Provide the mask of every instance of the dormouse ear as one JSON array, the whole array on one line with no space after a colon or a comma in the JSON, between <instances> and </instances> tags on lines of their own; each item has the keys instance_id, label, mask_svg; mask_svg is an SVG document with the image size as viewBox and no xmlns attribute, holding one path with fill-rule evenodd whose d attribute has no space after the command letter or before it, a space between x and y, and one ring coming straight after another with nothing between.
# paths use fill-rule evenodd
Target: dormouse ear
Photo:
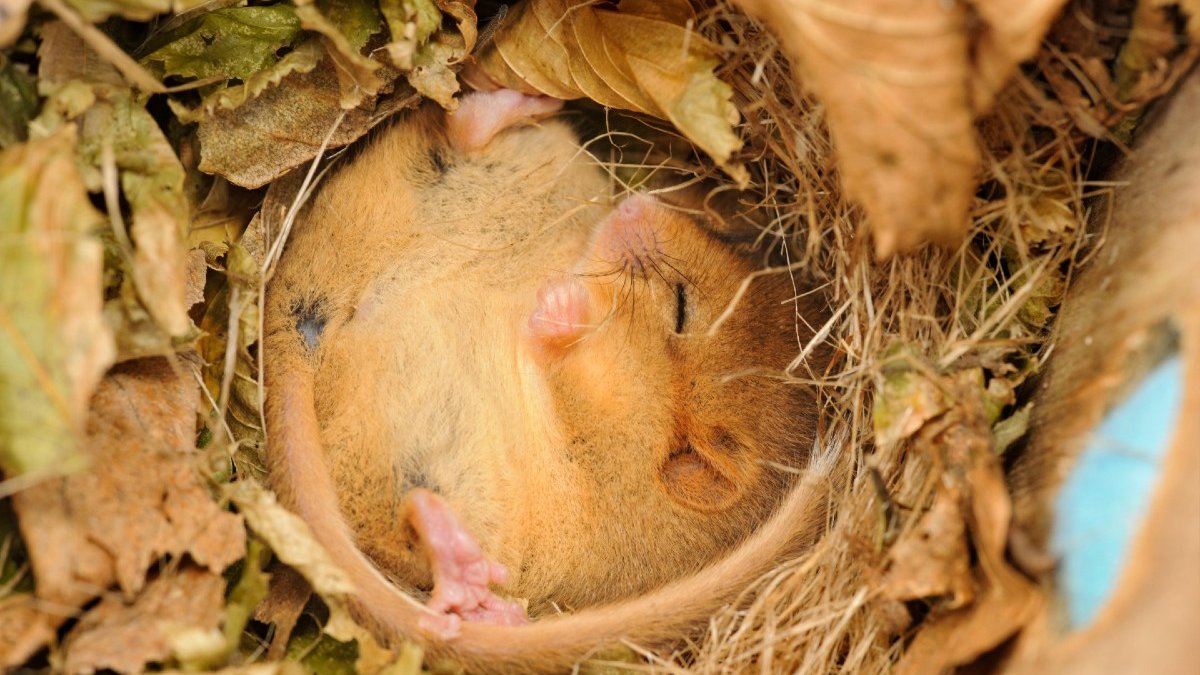
<instances>
[{"instance_id":1,"label":"dormouse ear","mask_svg":"<svg viewBox=\"0 0 1200 675\"><path fill-rule=\"evenodd\" d=\"M753 478L742 464L734 460L734 455L741 454L732 446L736 442L728 432L718 431L679 441L659 467L659 478L669 497L683 506L703 512L715 512L729 507L742 497Z\"/></svg>"},{"instance_id":2,"label":"dormouse ear","mask_svg":"<svg viewBox=\"0 0 1200 675\"><path fill-rule=\"evenodd\" d=\"M737 254L747 258L758 258L765 245L769 249L775 238L762 236L768 221L768 214L758 206L755 195L726 186L717 186L705 181L682 189L663 190L658 196L663 202L687 213L710 235L727 245Z\"/></svg>"},{"instance_id":3,"label":"dormouse ear","mask_svg":"<svg viewBox=\"0 0 1200 675\"><path fill-rule=\"evenodd\" d=\"M451 145L460 151L467 152L477 151L485 146L500 132L515 125L527 123L560 110L563 104L562 100L544 96L533 96L509 89L474 92L463 97L457 110L448 114L448 134Z\"/></svg>"}]
</instances>

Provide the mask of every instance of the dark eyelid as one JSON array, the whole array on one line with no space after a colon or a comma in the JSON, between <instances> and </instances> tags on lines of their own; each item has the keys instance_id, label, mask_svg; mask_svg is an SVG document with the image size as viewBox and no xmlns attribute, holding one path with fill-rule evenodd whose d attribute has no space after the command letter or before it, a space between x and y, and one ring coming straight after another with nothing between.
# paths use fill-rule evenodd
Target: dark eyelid
<instances>
[{"instance_id":1,"label":"dark eyelid","mask_svg":"<svg viewBox=\"0 0 1200 675\"><path fill-rule=\"evenodd\" d=\"M684 285L680 283L675 284L676 306L676 319L674 333L681 334L686 321L686 295Z\"/></svg>"}]
</instances>

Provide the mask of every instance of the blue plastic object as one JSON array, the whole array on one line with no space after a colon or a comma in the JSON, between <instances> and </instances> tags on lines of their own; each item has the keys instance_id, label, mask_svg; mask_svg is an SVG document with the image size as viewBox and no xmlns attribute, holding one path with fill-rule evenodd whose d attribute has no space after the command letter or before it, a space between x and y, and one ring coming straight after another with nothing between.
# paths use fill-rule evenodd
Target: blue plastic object
<instances>
[{"instance_id":1,"label":"blue plastic object","mask_svg":"<svg viewBox=\"0 0 1200 675\"><path fill-rule=\"evenodd\" d=\"M1181 359L1176 354L1150 371L1125 400L1112 409L1095 431L1057 497L1051 549L1059 558L1058 581L1067 609L1067 617L1071 628L1082 628L1091 623L1115 589L1134 538L1147 514L1152 495L1159 481L1164 456L1169 448L1182 400L1184 368Z\"/></svg>"}]
</instances>

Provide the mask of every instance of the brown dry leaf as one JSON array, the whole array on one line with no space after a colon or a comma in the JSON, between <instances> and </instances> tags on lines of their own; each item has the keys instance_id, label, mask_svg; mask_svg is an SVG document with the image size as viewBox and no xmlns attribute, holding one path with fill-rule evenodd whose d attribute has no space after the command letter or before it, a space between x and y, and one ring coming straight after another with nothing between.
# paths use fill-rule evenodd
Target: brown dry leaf
<instances>
[{"instance_id":1,"label":"brown dry leaf","mask_svg":"<svg viewBox=\"0 0 1200 675\"><path fill-rule=\"evenodd\" d=\"M865 205L875 236L876 254L882 257L914 248L928 240L955 244L966 231L979 158L972 121L987 110L1020 61L1031 56L1065 0L977 0L959 3L928 0L898 4L887 0L855 0L847 2L786 3L767 0L736 0L737 4L768 21L798 64L797 77L825 104L829 128L838 151L840 169L847 195Z\"/></svg>"},{"instance_id":2,"label":"brown dry leaf","mask_svg":"<svg viewBox=\"0 0 1200 675\"><path fill-rule=\"evenodd\" d=\"M329 136L329 148L341 147L356 140L392 113L418 103L420 98L406 90L382 97L362 107L347 111L333 134L328 136L342 114L336 68L328 59L312 71L289 75L280 86L269 88L258 97L232 110L217 110L199 125L198 135L201 145L200 170L220 175L240 187L256 188L266 184L315 157L323 141Z\"/></svg>"},{"instance_id":3,"label":"brown dry leaf","mask_svg":"<svg viewBox=\"0 0 1200 675\"><path fill-rule=\"evenodd\" d=\"M0 600L0 669L14 669L24 663L34 654L51 641L55 635L55 628L61 620L54 618L42 610L37 599L31 593L6 596Z\"/></svg>"},{"instance_id":4,"label":"brown dry leaf","mask_svg":"<svg viewBox=\"0 0 1200 675\"><path fill-rule=\"evenodd\" d=\"M1038 588L1010 565L1005 556L1012 511L1011 503L984 408L981 377L978 371L963 371L944 379L944 384L956 404L947 412L942 424L924 429L914 443L925 455L945 457L946 466L941 477L965 496L970 506L966 520L978 562L975 581L977 591L974 603L961 608L935 607L898 664L895 672L901 675L914 675L942 672L947 668L970 662L1000 644L1028 624L1041 609L1042 597Z\"/></svg>"},{"instance_id":5,"label":"brown dry leaf","mask_svg":"<svg viewBox=\"0 0 1200 675\"><path fill-rule=\"evenodd\" d=\"M1180 72L1189 68L1200 54L1200 45L1195 44L1200 36L1200 4L1167 0L1144 0L1138 3L1133 15L1129 36L1119 52L1112 76L1118 101L1140 104L1153 99L1170 89ZM1181 11L1187 15L1187 30L1193 44L1183 43L1175 28L1175 11ZM1182 58L1175 58L1181 50L1185 52Z\"/></svg>"},{"instance_id":6,"label":"brown dry leaf","mask_svg":"<svg viewBox=\"0 0 1200 675\"><path fill-rule=\"evenodd\" d=\"M184 303L187 309L204 300L204 290L208 266L206 252L200 248L195 248L188 251L186 258L185 274L186 280L185 288L186 290Z\"/></svg>"},{"instance_id":7,"label":"brown dry leaf","mask_svg":"<svg viewBox=\"0 0 1200 675\"><path fill-rule=\"evenodd\" d=\"M289 639L312 593L312 589L304 577L291 568L275 561L268 571L270 579L268 593L255 609L253 618L264 623L273 624L275 628L267 655L269 660L279 660L285 653Z\"/></svg>"},{"instance_id":8,"label":"brown dry leaf","mask_svg":"<svg viewBox=\"0 0 1200 675\"><path fill-rule=\"evenodd\" d=\"M382 0L379 4L392 37L385 47L389 59L395 67L404 73L410 85L421 94L436 101L446 109L453 110L458 105L454 97L460 89L456 67L471 53L477 38L477 19L473 7L474 2L456 2L445 0ZM453 18L457 25L457 30L439 30L443 22L443 13Z\"/></svg>"},{"instance_id":9,"label":"brown dry leaf","mask_svg":"<svg viewBox=\"0 0 1200 675\"><path fill-rule=\"evenodd\" d=\"M881 585L882 594L889 599L902 601L944 596L943 607L955 609L971 602L974 597L973 582L963 514L960 508L961 495L955 486L943 486L936 495L932 507L921 518L914 529L904 534L888 552L888 566Z\"/></svg>"},{"instance_id":10,"label":"brown dry leaf","mask_svg":"<svg viewBox=\"0 0 1200 675\"><path fill-rule=\"evenodd\" d=\"M178 559L185 554L216 575L245 554L245 531L240 517L217 506L199 474L200 455L195 451L195 417L199 399L198 386L189 378L179 379L165 359L146 359L117 366L103 381L93 398L85 448L93 467L87 472L38 484L14 495L13 502L29 553L39 599L74 607L104 591L114 580L129 599L144 587L147 570L164 555Z\"/></svg>"},{"instance_id":11,"label":"brown dry leaf","mask_svg":"<svg viewBox=\"0 0 1200 675\"><path fill-rule=\"evenodd\" d=\"M407 80L414 89L424 96L437 102L445 108L451 110L458 106L455 97L460 89L457 72L452 65L466 53L461 36L440 31L434 38L424 45L413 58L414 67L406 75Z\"/></svg>"},{"instance_id":12,"label":"brown dry leaf","mask_svg":"<svg viewBox=\"0 0 1200 675\"><path fill-rule=\"evenodd\" d=\"M714 75L720 48L697 34L690 24L696 19L690 4L683 0L655 3L624 0L615 11L592 5L579 5L563 0L522 3L496 33L492 45L479 56L478 71L495 84L569 100L588 97L607 106L643 113L671 121L683 134L739 181L747 177L744 169L730 160L742 144L734 130L740 116L731 102L732 89Z\"/></svg>"},{"instance_id":13,"label":"brown dry leaf","mask_svg":"<svg viewBox=\"0 0 1200 675\"><path fill-rule=\"evenodd\" d=\"M170 638L171 629L182 626L214 630L222 616L223 596L226 584L223 576L210 570L184 565L180 569L162 574L149 582L133 602L128 603L118 594L107 595L83 616L64 641L65 671L71 673L89 673L107 669L123 672L141 672L147 663L164 661L172 654Z\"/></svg>"},{"instance_id":14,"label":"brown dry leaf","mask_svg":"<svg viewBox=\"0 0 1200 675\"><path fill-rule=\"evenodd\" d=\"M106 60L85 44L81 44L77 35L61 21L50 21L41 28L41 43L38 49L40 80L51 84L62 85L74 80L95 84L105 84L120 88L127 85L118 70Z\"/></svg>"}]
</instances>

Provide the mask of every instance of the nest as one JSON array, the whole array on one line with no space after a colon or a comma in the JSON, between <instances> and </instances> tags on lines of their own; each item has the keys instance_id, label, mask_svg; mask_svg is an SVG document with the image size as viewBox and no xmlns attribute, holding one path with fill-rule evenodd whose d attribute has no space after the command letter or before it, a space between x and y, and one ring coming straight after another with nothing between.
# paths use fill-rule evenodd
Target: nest
<instances>
[{"instance_id":1,"label":"nest","mask_svg":"<svg viewBox=\"0 0 1200 675\"><path fill-rule=\"evenodd\" d=\"M734 87L751 186L771 220L767 235L788 240L797 264L820 281L830 302L831 320L813 329L837 354L826 373L788 373L819 386L824 395L826 438L840 428L849 438L841 468L844 488L835 497L828 532L812 550L780 565L746 591L741 602L716 615L704 632L671 655L643 653L653 670L667 672L890 672L935 672L998 648L1030 615L991 636L962 635L971 644L957 662L915 653L922 631L945 636L947 616L966 617L996 579L978 570L959 570L972 590L954 589L954 581L913 580L907 563L937 566L929 550L905 545L930 534L931 520L949 475L963 469L946 447L964 440L944 437L949 427L961 427L1005 462L1021 450L1027 383L1048 356L1050 327L1074 272L1103 243L1104 215L1088 212L1109 186L1096 178L1122 140L1113 132L1096 139L1092 122L1104 112L1133 116L1165 87L1132 104L1101 95L1086 104L1069 93L1096 86L1077 68L1080 29L1093 47L1115 38L1101 7L1072 3L1037 57L1003 89L993 109L977 122L981 157L968 235L954 248L927 247L914 254L880 261L873 255L865 212L845 196L821 103L799 86L778 38L726 1L704 8L699 31L731 48L720 76ZM972 497L986 509L1001 509L992 480L1002 471L998 462L976 486L968 479L956 496L965 507L954 512L959 535L979 527L970 514ZM922 412L923 388L930 385L953 400ZM970 536L971 565L980 566L979 538ZM934 539L955 528L932 523Z\"/></svg>"}]
</instances>

